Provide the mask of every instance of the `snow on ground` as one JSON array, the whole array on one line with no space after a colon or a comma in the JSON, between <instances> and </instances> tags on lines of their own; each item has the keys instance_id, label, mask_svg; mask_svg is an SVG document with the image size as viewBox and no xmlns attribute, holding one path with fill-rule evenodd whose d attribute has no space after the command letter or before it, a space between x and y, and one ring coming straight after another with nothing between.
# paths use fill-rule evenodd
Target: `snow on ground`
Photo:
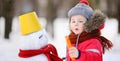
<instances>
[{"instance_id":1,"label":"snow on ground","mask_svg":"<svg viewBox=\"0 0 120 61\"><path fill-rule=\"evenodd\" d=\"M19 57L18 56L19 49L21 44L20 37L21 37L20 32L19 23L18 18L16 18L13 20L13 24L12 31L10 35L10 39L8 40L9 39L5 39L3 38L4 34L3 36L4 32L4 19L2 18L0 18L0 61L21 61ZM106 21L106 26L104 30L102 31L104 36L110 39L114 44L114 48L111 50L107 52L103 55L103 61L120 61L120 49L119 45L120 41L120 35L117 34L117 28L118 24L116 20L114 19L110 19L110 21ZM66 56L66 49L65 36L69 34L69 28L68 19L60 18L58 18L54 23L55 30L54 28L55 34L55 38L50 40L50 43L54 44L57 49L58 53L61 58ZM40 21L41 19L42 23L44 23L43 25L45 28L46 21L42 21L44 20L46 20L42 18L42 20L40 17ZM108 18L107 20L109 20Z\"/></svg>"}]
</instances>

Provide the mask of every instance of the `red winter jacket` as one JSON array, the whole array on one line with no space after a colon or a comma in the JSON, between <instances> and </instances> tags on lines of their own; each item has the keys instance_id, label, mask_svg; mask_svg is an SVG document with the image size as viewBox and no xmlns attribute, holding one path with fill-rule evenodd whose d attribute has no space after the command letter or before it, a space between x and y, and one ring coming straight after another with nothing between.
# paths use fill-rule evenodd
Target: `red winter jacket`
<instances>
[{"instance_id":1,"label":"red winter jacket","mask_svg":"<svg viewBox=\"0 0 120 61\"><path fill-rule=\"evenodd\" d=\"M102 61L102 46L99 40L95 38L91 38L93 39L90 39L78 44L78 49L80 52L81 53L79 58L78 58L74 61ZM71 61L69 54L67 54L67 61Z\"/></svg>"}]
</instances>

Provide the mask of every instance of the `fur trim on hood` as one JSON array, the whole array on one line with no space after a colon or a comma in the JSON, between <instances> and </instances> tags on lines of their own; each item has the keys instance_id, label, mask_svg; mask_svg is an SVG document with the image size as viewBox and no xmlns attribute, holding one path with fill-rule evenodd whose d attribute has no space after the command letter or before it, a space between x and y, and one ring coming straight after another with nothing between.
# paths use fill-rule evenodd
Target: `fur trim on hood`
<instances>
[{"instance_id":1,"label":"fur trim on hood","mask_svg":"<svg viewBox=\"0 0 120 61\"><path fill-rule=\"evenodd\" d=\"M85 25L85 30L86 32L90 32L96 29L99 29L100 26L104 24L106 17L106 15L99 10L95 10L92 16L91 15L91 19L86 22Z\"/></svg>"}]
</instances>

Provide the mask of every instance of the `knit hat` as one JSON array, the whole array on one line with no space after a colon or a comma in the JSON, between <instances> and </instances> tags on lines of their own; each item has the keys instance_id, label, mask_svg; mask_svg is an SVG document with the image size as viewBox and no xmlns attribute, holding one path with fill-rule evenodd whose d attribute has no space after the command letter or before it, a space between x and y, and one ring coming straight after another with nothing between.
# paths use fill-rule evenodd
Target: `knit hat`
<instances>
[{"instance_id":1,"label":"knit hat","mask_svg":"<svg viewBox=\"0 0 120 61\"><path fill-rule=\"evenodd\" d=\"M85 17L89 20L93 13L93 9L89 6L89 4L87 0L81 0L76 6L69 10L68 15L69 19L70 18L74 15L83 15Z\"/></svg>"}]
</instances>

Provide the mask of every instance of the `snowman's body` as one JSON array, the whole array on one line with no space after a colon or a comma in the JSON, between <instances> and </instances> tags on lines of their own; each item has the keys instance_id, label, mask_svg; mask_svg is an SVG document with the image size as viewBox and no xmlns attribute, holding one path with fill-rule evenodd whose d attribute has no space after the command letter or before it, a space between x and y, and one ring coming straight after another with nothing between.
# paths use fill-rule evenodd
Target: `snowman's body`
<instances>
[{"instance_id":1,"label":"snowman's body","mask_svg":"<svg viewBox=\"0 0 120 61\"><path fill-rule=\"evenodd\" d=\"M48 38L47 38L45 30L39 30L41 31L33 32L33 33L22 36L21 40L22 38L22 47L19 49L24 50L35 50L40 49L44 47L48 44ZM40 54L38 55L26 58L22 58L21 57L22 61L48 61L48 60L45 54Z\"/></svg>"}]
</instances>

